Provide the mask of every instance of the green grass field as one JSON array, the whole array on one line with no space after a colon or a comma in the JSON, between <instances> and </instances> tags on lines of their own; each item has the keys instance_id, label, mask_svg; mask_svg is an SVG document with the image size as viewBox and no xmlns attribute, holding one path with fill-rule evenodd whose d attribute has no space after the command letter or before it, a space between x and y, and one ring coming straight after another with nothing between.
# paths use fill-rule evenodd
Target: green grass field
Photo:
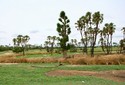
<instances>
[{"instance_id":1,"label":"green grass field","mask_svg":"<svg viewBox=\"0 0 125 85\"><path fill-rule=\"evenodd\" d=\"M23 64L7 65L0 65L0 85L125 85L125 82L116 82L109 80L99 78L88 76L71 76L67 77L63 76L55 77L46 76L45 73L50 71L59 69L68 70L86 70L97 71L112 70L116 70L125 69L125 66L123 65L114 65L110 66L100 65L92 65L86 66L88 65L74 67L65 65L64 66L56 67L59 64L57 63L35 64L21 63ZM85 83L81 82L84 81Z\"/></svg>"},{"instance_id":2,"label":"green grass field","mask_svg":"<svg viewBox=\"0 0 125 85\"><path fill-rule=\"evenodd\" d=\"M125 70L125 65L81 65L73 67L74 66L65 64L62 66L57 67L58 63L18 63L20 64L16 64L10 65L0 64L0 85L125 85L125 82L117 82L110 80L99 78L91 76L63 76L53 77L45 75L47 72L55 70L78 70L83 71L81 70L88 71L99 71L116 70ZM18 58L38 58L55 57L62 57L62 54L58 54L54 53L53 55L49 54L43 54L40 52L45 52L45 50L42 51L38 50L30 50L28 51L27 51L25 56L15 56ZM102 52L101 49L102 48L95 48L95 52L98 54L97 52ZM68 52L68 55L76 54L77 53L82 53L79 51L77 52ZM0 54L4 54L9 52L0 52ZM9 53L12 53L10 50ZM81 82L84 81L85 83Z\"/></svg>"},{"instance_id":3,"label":"green grass field","mask_svg":"<svg viewBox=\"0 0 125 85\"><path fill-rule=\"evenodd\" d=\"M54 53L52 55L49 53L45 54L41 54L46 52L46 50L45 49L39 50L35 49L37 50L32 50L26 51L26 55L24 56L17 56L17 58L25 58L23 57L28 58L39 58L52 57L62 57L63 55L62 54ZM96 47L94 51L96 52L94 52L95 54L96 55L104 54L104 52L103 52L101 47ZM72 52L68 51L68 55L77 54L78 53L82 53L82 49L81 51L78 47L77 50L77 52ZM117 47L113 47L112 49L112 53L116 53ZM88 48L88 53L90 56L90 48ZM35 54L30 54L30 53L34 53Z\"/></svg>"}]
</instances>

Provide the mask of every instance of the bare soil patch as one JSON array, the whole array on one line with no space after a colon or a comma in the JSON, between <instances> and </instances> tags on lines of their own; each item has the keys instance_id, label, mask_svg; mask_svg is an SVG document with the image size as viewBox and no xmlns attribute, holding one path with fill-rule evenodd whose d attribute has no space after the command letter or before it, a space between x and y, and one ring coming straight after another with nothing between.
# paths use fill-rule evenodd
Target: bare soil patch
<instances>
[{"instance_id":1,"label":"bare soil patch","mask_svg":"<svg viewBox=\"0 0 125 85\"><path fill-rule=\"evenodd\" d=\"M97 77L111 80L119 82L125 82L125 70L119 70L105 71L96 72L94 71L84 71L70 70L54 70L56 71L51 71L45 74L48 76L73 76L77 75L82 76L93 76Z\"/></svg>"}]
</instances>

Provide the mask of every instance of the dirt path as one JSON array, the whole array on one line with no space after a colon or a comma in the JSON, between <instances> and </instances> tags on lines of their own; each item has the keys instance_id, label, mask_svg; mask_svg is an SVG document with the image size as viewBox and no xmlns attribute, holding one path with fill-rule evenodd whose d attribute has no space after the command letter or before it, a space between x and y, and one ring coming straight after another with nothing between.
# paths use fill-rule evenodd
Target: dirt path
<instances>
[{"instance_id":1,"label":"dirt path","mask_svg":"<svg viewBox=\"0 0 125 85\"><path fill-rule=\"evenodd\" d=\"M84 71L70 70L54 70L56 71L52 71L45 74L48 76L71 76L75 75L86 76L95 76L101 78L107 79L119 82L125 82L125 70L119 70L105 71L96 72L92 71Z\"/></svg>"}]
</instances>

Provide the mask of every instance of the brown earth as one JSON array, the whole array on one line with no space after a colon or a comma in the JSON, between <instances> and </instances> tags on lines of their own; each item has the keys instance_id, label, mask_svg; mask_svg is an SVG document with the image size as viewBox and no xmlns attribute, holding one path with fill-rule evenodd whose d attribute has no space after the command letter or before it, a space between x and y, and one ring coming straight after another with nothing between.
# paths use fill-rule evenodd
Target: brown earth
<instances>
[{"instance_id":1,"label":"brown earth","mask_svg":"<svg viewBox=\"0 0 125 85\"><path fill-rule=\"evenodd\" d=\"M119 70L105 71L96 72L94 71L84 71L70 70L54 70L56 71L51 71L45 74L48 76L73 76L77 75L82 76L93 76L97 77L111 80L119 82L125 82L125 70Z\"/></svg>"}]
</instances>

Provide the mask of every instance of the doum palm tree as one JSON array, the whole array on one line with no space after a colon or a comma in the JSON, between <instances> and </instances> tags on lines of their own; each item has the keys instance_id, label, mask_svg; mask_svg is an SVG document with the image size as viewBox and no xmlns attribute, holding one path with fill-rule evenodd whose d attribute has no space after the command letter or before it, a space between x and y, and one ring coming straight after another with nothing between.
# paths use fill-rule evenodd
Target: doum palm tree
<instances>
[{"instance_id":1,"label":"doum palm tree","mask_svg":"<svg viewBox=\"0 0 125 85\"><path fill-rule=\"evenodd\" d=\"M17 40L18 39L14 38L13 39L14 46L16 46L17 42Z\"/></svg>"},{"instance_id":2,"label":"doum palm tree","mask_svg":"<svg viewBox=\"0 0 125 85\"><path fill-rule=\"evenodd\" d=\"M107 53L105 54L109 54L112 53L112 38L113 34L115 31L115 25L112 23L106 23L102 30L100 30L100 38L101 46L103 51Z\"/></svg>"},{"instance_id":3,"label":"doum palm tree","mask_svg":"<svg viewBox=\"0 0 125 85\"><path fill-rule=\"evenodd\" d=\"M114 24L112 23L110 23L109 26L109 28L110 40L111 51L109 52L112 52L112 38L114 31L115 33L115 29L116 29Z\"/></svg>"},{"instance_id":4,"label":"doum palm tree","mask_svg":"<svg viewBox=\"0 0 125 85\"><path fill-rule=\"evenodd\" d=\"M92 33L91 42L91 56L94 56L94 48L96 44L97 36L99 32L99 23L100 25L103 21L103 14L102 14L98 11L99 12L95 12L92 16L92 22L95 27L91 29Z\"/></svg>"},{"instance_id":5,"label":"doum palm tree","mask_svg":"<svg viewBox=\"0 0 125 85\"><path fill-rule=\"evenodd\" d=\"M25 55L25 49L26 45L30 38L28 35L22 36L24 35L18 35L16 39L15 37L13 40L15 46L17 42L17 46L21 47L19 46L21 46L23 50L23 55Z\"/></svg>"},{"instance_id":6,"label":"doum palm tree","mask_svg":"<svg viewBox=\"0 0 125 85\"><path fill-rule=\"evenodd\" d=\"M125 54L125 27L122 28L123 32L123 51Z\"/></svg>"},{"instance_id":7,"label":"doum palm tree","mask_svg":"<svg viewBox=\"0 0 125 85\"><path fill-rule=\"evenodd\" d=\"M82 44L84 44L83 53L87 54L88 53L87 49L89 40L89 35L88 37L89 33L88 30L90 26L91 28L91 22L92 24L91 20L92 22L91 18L91 14L92 16L91 12L87 12L86 15L81 17L77 22L76 24L75 22L77 30L81 31L80 32Z\"/></svg>"}]
</instances>

